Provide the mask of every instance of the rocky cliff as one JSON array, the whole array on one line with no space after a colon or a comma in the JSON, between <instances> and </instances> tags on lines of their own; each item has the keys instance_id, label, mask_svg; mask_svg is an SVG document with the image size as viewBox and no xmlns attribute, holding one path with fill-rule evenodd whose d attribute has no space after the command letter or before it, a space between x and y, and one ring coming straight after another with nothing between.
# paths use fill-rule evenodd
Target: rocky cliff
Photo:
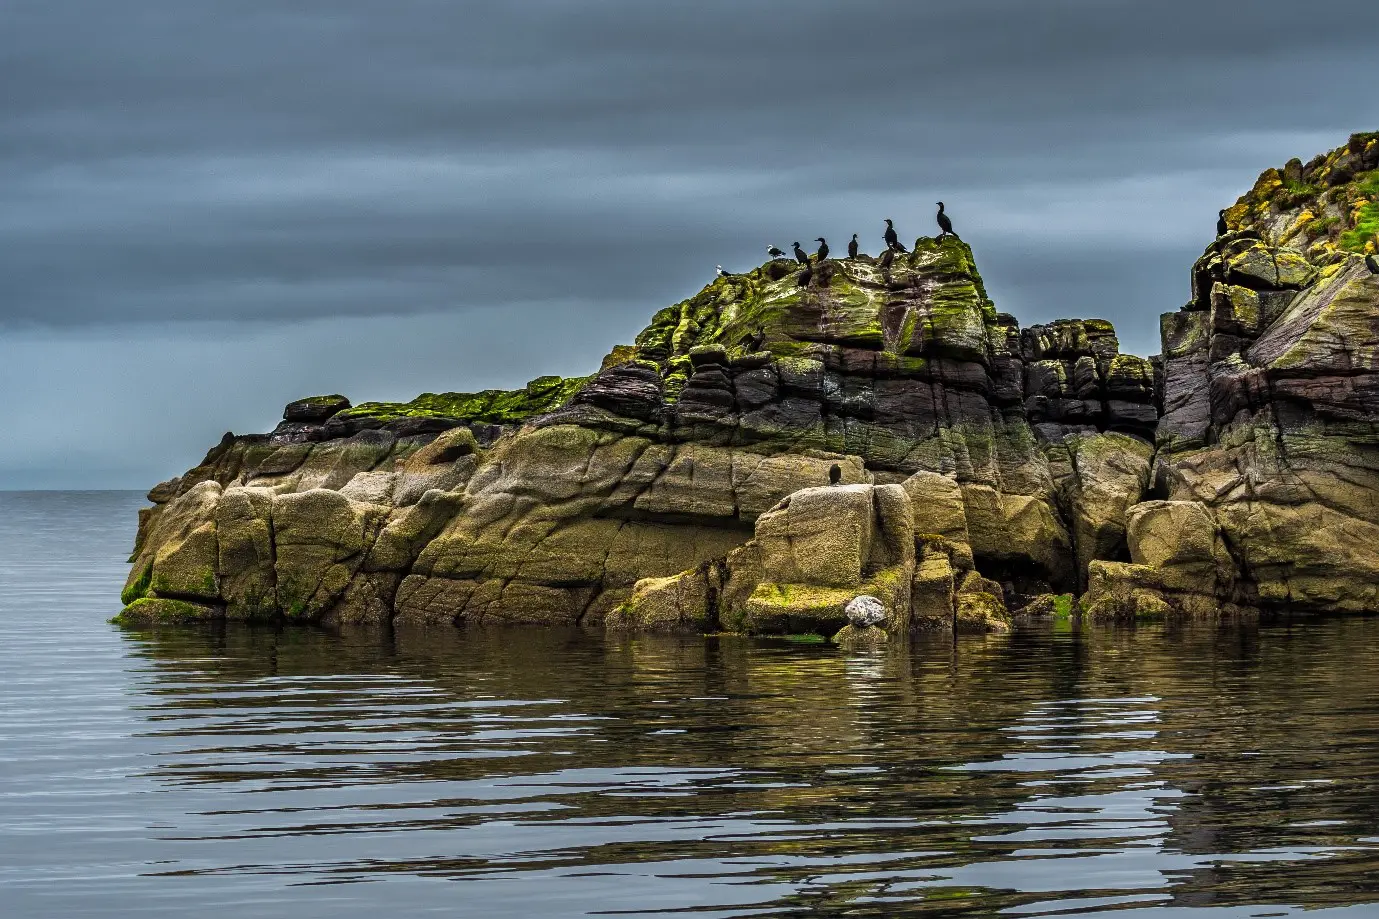
<instances>
[{"instance_id":1,"label":"rocky cliff","mask_svg":"<svg viewBox=\"0 0 1379 919\"><path fill-rule=\"evenodd\" d=\"M849 600L865 592L883 601L891 629L1002 629L1012 609L1050 609L1057 594L1080 594L1090 616L1115 617L1289 609L1356 612L1373 608L1379 581L1379 481L1374 480L1379 284L1357 253L1374 246L1379 135L1362 135L1329 156L1271 171L1227 215L1232 227L1192 269L1192 301L1162 318L1163 358L1122 355L1109 322L1076 319L1023 329L989 300L970 249L956 238L923 239L887 267L869 256L823 262L802 287L797 265L781 259L716 283L656 315L632 345L615 348L592 377L538 379L517 392L427 394L407 404L351 404L337 395L293 402L272 434L226 437L194 470L149 492L124 599L123 619L285 619L322 622L577 623L608 628L771 631L835 630Z\"/></svg>"}]
</instances>

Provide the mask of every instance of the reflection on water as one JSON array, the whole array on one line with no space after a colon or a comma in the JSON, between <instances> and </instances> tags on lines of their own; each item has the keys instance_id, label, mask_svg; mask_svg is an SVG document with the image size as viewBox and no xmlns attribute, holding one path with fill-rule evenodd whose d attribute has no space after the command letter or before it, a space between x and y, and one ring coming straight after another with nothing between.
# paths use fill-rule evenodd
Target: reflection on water
<instances>
[{"instance_id":1,"label":"reflection on water","mask_svg":"<svg viewBox=\"0 0 1379 919\"><path fill-rule=\"evenodd\" d=\"M1379 916L1379 620L1074 632L1065 626L864 653L768 641L622 638L559 631L347 633L238 627L120 631L106 624L137 496L0 496L0 802L0 898L25 915L146 915L303 916L446 913L477 916L706 915L1243 917L1273 915Z\"/></svg>"}]
</instances>

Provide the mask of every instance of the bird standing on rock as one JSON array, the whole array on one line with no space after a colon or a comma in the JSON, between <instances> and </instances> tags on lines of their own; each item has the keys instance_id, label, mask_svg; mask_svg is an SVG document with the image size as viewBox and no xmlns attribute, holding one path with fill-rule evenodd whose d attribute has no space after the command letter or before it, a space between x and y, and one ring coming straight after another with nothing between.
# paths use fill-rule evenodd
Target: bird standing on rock
<instances>
[{"instance_id":1,"label":"bird standing on rock","mask_svg":"<svg viewBox=\"0 0 1379 919\"><path fill-rule=\"evenodd\" d=\"M829 470L829 481L830 485L835 486L839 484L841 480L842 472L840 465L834 463Z\"/></svg>"},{"instance_id":2,"label":"bird standing on rock","mask_svg":"<svg viewBox=\"0 0 1379 919\"><path fill-rule=\"evenodd\" d=\"M859 249L858 234L854 233L848 245L848 255L849 259L857 257Z\"/></svg>"},{"instance_id":3,"label":"bird standing on rock","mask_svg":"<svg viewBox=\"0 0 1379 919\"><path fill-rule=\"evenodd\" d=\"M885 221L887 227L883 237L889 251L907 252L904 245L899 242L897 234L893 226L893 222L890 218L886 218Z\"/></svg>"},{"instance_id":4,"label":"bird standing on rock","mask_svg":"<svg viewBox=\"0 0 1379 919\"><path fill-rule=\"evenodd\" d=\"M1226 211L1223 209L1218 212L1218 218L1216 230L1218 237L1225 235L1230 231L1225 216Z\"/></svg>"},{"instance_id":5,"label":"bird standing on rock","mask_svg":"<svg viewBox=\"0 0 1379 919\"><path fill-rule=\"evenodd\" d=\"M938 210L936 219L941 231L939 239L949 235L956 239L960 239L953 229L952 223L945 211L945 204L941 201L937 203Z\"/></svg>"},{"instance_id":6,"label":"bird standing on rock","mask_svg":"<svg viewBox=\"0 0 1379 919\"><path fill-rule=\"evenodd\" d=\"M767 250L769 256L773 259L781 258L785 256L785 252L777 247L771 245Z\"/></svg>"},{"instance_id":7,"label":"bird standing on rock","mask_svg":"<svg viewBox=\"0 0 1379 919\"><path fill-rule=\"evenodd\" d=\"M798 288L804 288L808 287L812 280L813 274L813 269L807 265L798 275L796 283Z\"/></svg>"},{"instance_id":8,"label":"bird standing on rock","mask_svg":"<svg viewBox=\"0 0 1379 919\"><path fill-rule=\"evenodd\" d=\"M824 238L816 238L820 245L817 251L817 262L821 263L827 259L830 250Z\"/></svg>"},{"instance_id":9,"label":"bird standing on rock","mask_svg":"<svg viewBox=\"0 0 1379 919\"><path fill-rule=\"evenodd\" d=\"M730 278L734 276L733 274L725 270L721 265L716 265L716 271L718 278Z\"/></svg>"},{"instance_id":10,"label":"bird standing on rock","mask_svg":"<svg viewBox=\"0 0 1379 919\"><path fill-rule=\"evenodd\" d=\"M878 261L878 267L883 271L889 270L895 258L895 250L888 248L883 252Z\"/></svg>"},{"instance_id":11,"label":"bird standing on rock","mask_svg":"<svg viewBox=\"0 0 1379 919\"><path fill-rule=\"evenodd\" d=\"M1379 259L1376 259L1375 253L1367 253L1365 256L1365 262L1366 266L1372 274L1379 275Z\"/></svg>"},{"instance_id":12,"label":"bird standing on rock","mask_svg":"<svg viewBox=\"0 0 1379 919\"><path fill-rule=\"evenodd\" d=\"M799 242L797 241L793 243L794 256L800 264L808 266L810 264L809 257L801 247Z\"/></svg>"}]
</instances>

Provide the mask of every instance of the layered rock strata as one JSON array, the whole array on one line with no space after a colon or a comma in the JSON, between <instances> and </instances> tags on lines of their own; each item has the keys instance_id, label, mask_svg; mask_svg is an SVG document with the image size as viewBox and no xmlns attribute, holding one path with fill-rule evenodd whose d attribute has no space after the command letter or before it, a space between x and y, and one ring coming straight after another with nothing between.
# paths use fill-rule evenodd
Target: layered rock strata
<instances>
[{"instance_id":1,"label":"layered rock strata","mask_svg":"<svg viewBox=\"0 0 1379 919\"><path fill-rule=\"evenodd\" d=\"M1150 608L1204 613L1269 609L1361 613L1379 610L1379 281L1362 257L1379 247L1379 134L1367 134L1304 166L1296 159L1280 170L1269 170L1226 215L1233 229L1213 243L1193 268L1191 302L1162 318L1164 414L1157 428L1154 499L1131 510L1127 523L1132 564L1092 563L1087 603L1097 615L1127 616Z\"/></svg>"},{"instance_id":2,"label":"layered rock strata","mask_svg":"<svg viewBox=\"0 0 1379 919\"><path fill-rule=\"evenodd\" d=\"M608 628L836 632L853 597L869 593L886 605L889 630L1005 628L1009 611L1048 594L1081 593L1092 616L1119 617L1283 608L1350 612L1372 608L1379 582L1374 451L1378 285L1361 260L1377 146L1368 135L1301 171L1314 197L1268 196L1265 179L1228 214L1234 226L1192 269L1192 302L1162 320L1163 357L1150 360L1120 353L1114 330L1103 320L1068 320L1024 329L992 305L966 244L925 238L887 268L867 256L823 262L801 288L796 265L782 259L716 283L658 314L632 345L615 348L591 378L542 378L515 392L425 395L410 403L352 405L338 395L294 402L271 435L227 436L196 469L149 492L125 596L125 618L283 619L314 622L575 623ZM1299 250L1297 226L1307 208L1349 211Z\"/></svg>"}]
</instances>

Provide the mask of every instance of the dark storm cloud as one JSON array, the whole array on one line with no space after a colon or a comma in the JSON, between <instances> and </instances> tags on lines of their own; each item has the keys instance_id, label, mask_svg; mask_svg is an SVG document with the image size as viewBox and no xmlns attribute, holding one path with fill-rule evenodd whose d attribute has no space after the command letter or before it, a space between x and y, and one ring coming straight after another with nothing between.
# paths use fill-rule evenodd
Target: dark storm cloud
<instances>
[{"instance_id":1,"label":"dark storm cloud","mask_svg":"<svg viewBox=\"0 0 1379 919\"><path fill-rule=\"evenodd\" d=\"M755 260L762 241L862 229L870 239L883 212L896 211L908 233L928 232L929 199L1002 191L1018 210L1023 187L1042 184L1084 204L1064 216L1074 221L1095 207L1099 182L1184 167L1233 172L1242 187L1256 164L1240 162L1238 144L1212 142L1233 133L1332 131L1374 117L1373 3L1315 4L1301 17L1295 4L1072 2L769 4L334 2L328 4L154 0L133 4L47 0L7 5L0 110L4 316L62 324L98 319L249 318L423 310L548 298L623 302L676 295L717 260ZM998 211L974 231L995 256L1019 246L1045 246L1064 272L1067 228L1045 225L1046 243L1013 240ZM1179 212L1207 214L1220 198L1179 202ZM1153 249L1177 242L1172 235L1142 242ZM1198 243L1186 218L1178 238Z\"/></svg>"},{"instance_id":2,"label":"dark storm cloud","mask_svg":"<svg viewBox=\"0 0 1379 919\"><path fill-rule=\"evenodd\" d=\"M860 233L874 252L881 217L894 216L906 236L932 233L932 202L946 199L1000 306L1030 323L1068 314L1113 318L1129 349L1155 351L1156 315L1183 302L1188 264L1210 235L1216 209L1246 189L1259 168L1336 146L1351 131L1379 127L1373 44L1379 8L1372 0L1325 0L1319 3L1109 0L980 0L976 2L542 2L199 0L11 0L0 7L0 334L82 335L93 362L115 361L86 335L146 337L150 323L189 320L254 324L253 342L290 341L319 318L379 331L372 317L433 314L470 349L525 333L504 367L524 379L552 366L547 328L587 333L558 342L570 363L589 367L612 341L630 337L654 309L692 293L719 263L742 269L760 261L765 244ZM325 353L299 355L294 379L357 383ZM394 336L388 360L401 387L424 382L406 369L419 343ZM511 379L459 369L431 388L475 388ZM222 335L191 324L180 340ZM424 321L394 326L426 338ZM248 344L233 360L255 362Z\"/></svg>"}]
</instances>

